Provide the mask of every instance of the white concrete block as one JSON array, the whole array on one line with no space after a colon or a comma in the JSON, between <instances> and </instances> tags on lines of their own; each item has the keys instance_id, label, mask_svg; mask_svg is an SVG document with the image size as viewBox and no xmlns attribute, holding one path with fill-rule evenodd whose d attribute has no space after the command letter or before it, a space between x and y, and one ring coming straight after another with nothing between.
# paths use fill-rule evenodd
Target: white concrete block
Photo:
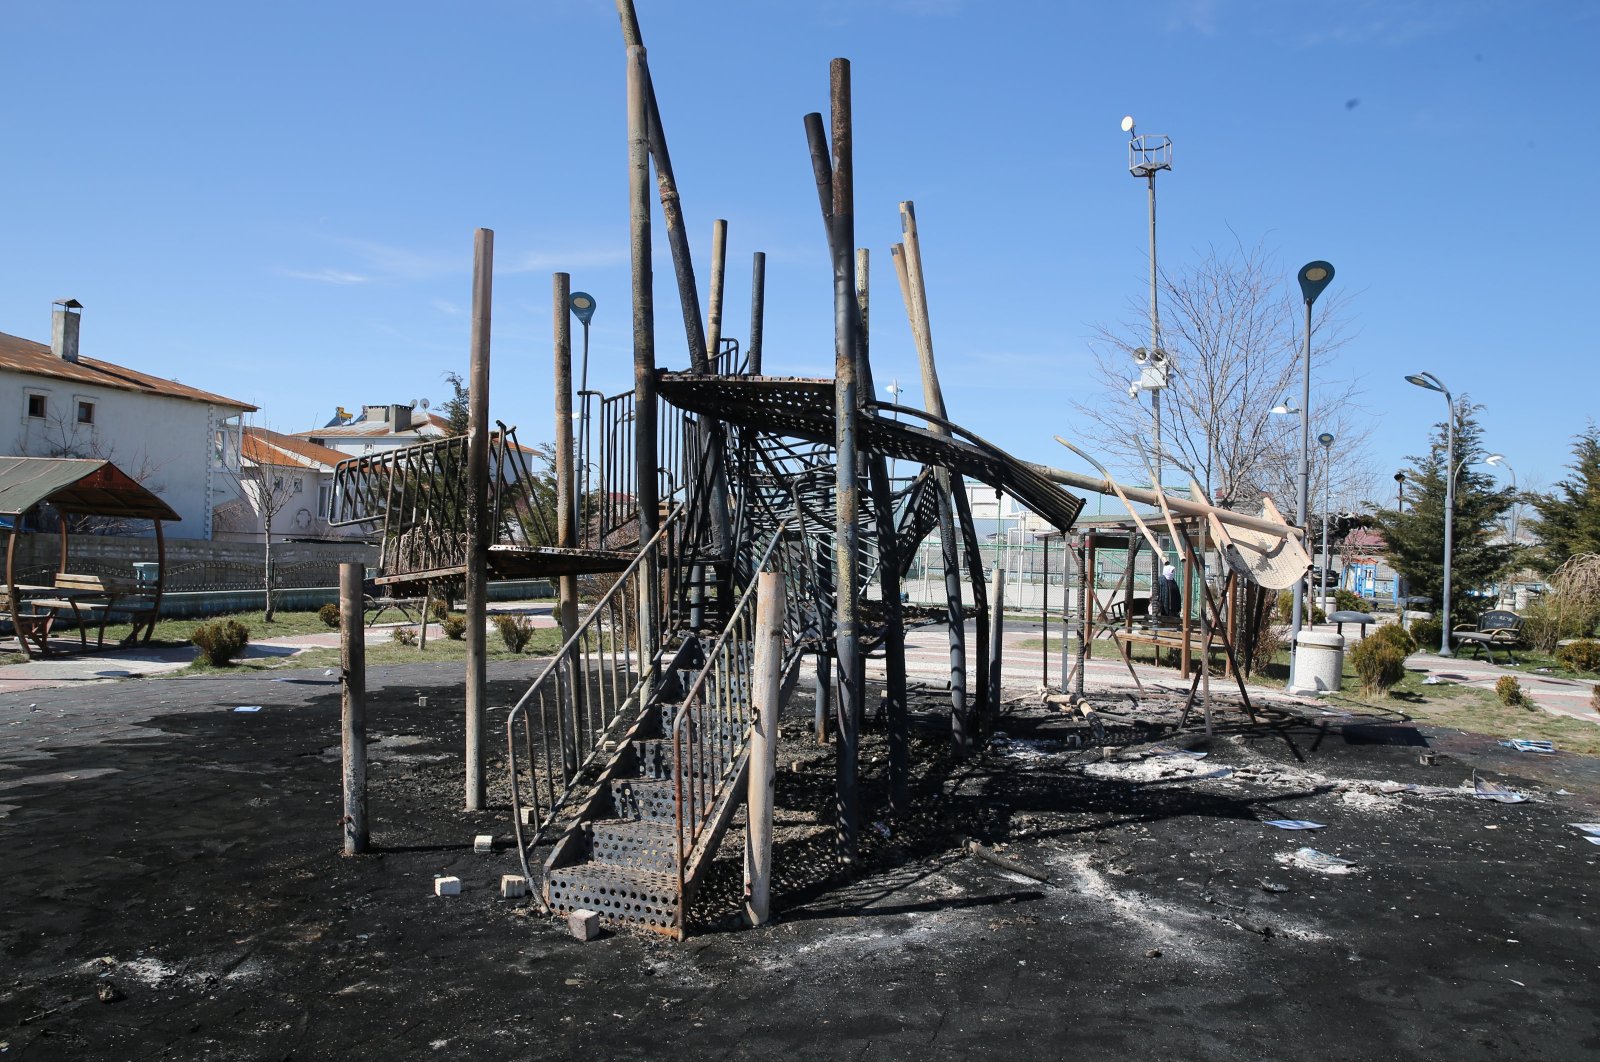
<instances>
[{"instance_id":1,"label":"white concrete block","mask_svg":"<svg viewBox=\"0 0 1600 1062\"><path fill-rule=\"evenodd\" d=\"M494 851L494 836L490 834L475 835L474 842L474 849L475 853L484 854L492 854Z\"/></svg>"},{"instance_id":2,"label":"white concrete block","mask_svg":"<svg viewBox=\"0 0 1600 1062\"><path fill-rule=\"evenodd\" d=\"M537 825L537 819L535 810L530 807L523 807L521 810L521 825L524 827L533 827Z\"/></svg>"},{"instance_id":3,"label":"white concrete block","mask_svg":"<svg viewBox=\"0 0 1600 1062\"><path fill-rule=\"evenodd\" d=\"M599 913L588 910L579 910L569 913L568 918L569 930L575 938L581 941L591 940L598 936L600 930Z\"/></svg>"},{"instance_id":4,"label":"white concrete block","mask_svg":"<svg viewBox=\"0 0 1600 1062\"><path fill-rule=\"evenodd\" d=\"M461 894L461 880L454 876L434 878L435 892L436 896L452 896Z\"/></svg>"},{"instance_id":5,"label":"white concrete block","mask_svg":"<svg viewBox=\"0 0 1600 1062\"><path fill-rule=\"evenodd\" d=\"M502 899L522 898L528 894L528 881L520 874L504 874L501 878L500 890Z\"/></svg>"}]
</instances>

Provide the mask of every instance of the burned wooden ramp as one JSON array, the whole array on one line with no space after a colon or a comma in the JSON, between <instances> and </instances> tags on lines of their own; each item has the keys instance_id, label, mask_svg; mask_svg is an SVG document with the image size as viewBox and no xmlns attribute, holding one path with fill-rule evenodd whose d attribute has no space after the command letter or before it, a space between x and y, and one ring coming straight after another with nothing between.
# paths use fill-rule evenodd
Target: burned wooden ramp
<instances>
[{"instance_id":1,"label":"burned wooden ramp","mask_svg":"<svg viewBox=\"0 0 1600 1062\"><path fill-rule=\"evenodd\" d=\"M862 451L945 469L976 479L1016 498L1061 531L1069 530L1081 511L1085 500L1064 490L1031 465L951 423L940 421L926 412L899 407L868 407L858 419L858 443ZM832 379L741 376L708 376L689 373L662 373L658 384L661 397L684 410L767 433L831 445L835 431L835 385ZM904 415L916 416L950 430L950 436L878 414L879 408L891 408Z\"/></svg>"}]
</instances>

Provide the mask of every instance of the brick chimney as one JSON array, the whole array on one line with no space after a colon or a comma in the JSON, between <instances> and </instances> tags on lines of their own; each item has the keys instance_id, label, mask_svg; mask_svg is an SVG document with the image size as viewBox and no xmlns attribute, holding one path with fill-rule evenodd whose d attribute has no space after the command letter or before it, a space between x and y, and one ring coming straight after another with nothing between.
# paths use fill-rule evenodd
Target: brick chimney
<instances>
[{"instance_id":1,"label":"brick chimney","mask_svg":"<svg viewBox=\"0 0 1600 1062\"><path fill-rule=\"evenodd\" d=\"M54 302L52 329L52 353L62 360L75 363L79 361L79 334L82 304L74 299L64 299Z\"/></svg>"}]
</instances>

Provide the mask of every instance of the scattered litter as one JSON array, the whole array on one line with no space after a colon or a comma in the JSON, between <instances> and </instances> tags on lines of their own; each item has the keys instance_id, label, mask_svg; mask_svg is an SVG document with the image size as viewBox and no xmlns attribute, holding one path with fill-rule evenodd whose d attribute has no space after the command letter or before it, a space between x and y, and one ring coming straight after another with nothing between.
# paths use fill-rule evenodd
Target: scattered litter
<instances>
[{"instance_id":1,"label":"scattered litter","mask_svg":"<svg viewBox=\"0 0 1600 1062\"><path fill-rule=\"evenodd\" d=\"M335 669L329 668L325 669L323 673L324 677L328 677L332 676L336 674Z\"/></svg>"},{"instance_id":2,"label":"scattered litter","mask_svg":"<svg viewBox=\"0 0 1600 1062\"><path fill-rule=\"evenodd\" d=\"M1527 987L1524 983L1515 979L1507 978L1509 982L1516 985L1520 987Z\"/></svg>"},{"instance_id":3,"label":"scattered litter","mask_svg":"<svg viewBox=\"0 0 1600 1062\"><path fill-rule=\"evenodd\" d=\"M1538 667L1533 670L1538 673L1551 673L1554 669L1550 667Z\"/></svg>"},{"instance_id":4,"label":"scattered litter","mask_svg":"<svg viewBox=\"0 0 1600 1062\"><path fill-rule=\"evenodd\" d=\"M1499 742L1502 746L1512 748L1519 752L1554 753L1556 750L1552 742L1545 740L1517 739Z\"/></svg>"},{"instance_id":5,"label":"scattered litter","mask_svg":"<svg viewBox=\"0 0 1600 1062\"><path fill-rule=\"evenodd\" d=\"M1498 784L1481 779L1475 777L1474 788L1475 794L1478 799L1490 800L1502 803L1511 804L1524 802L1528 799L1525 795Z\"/></svg>"},{"instance_id":6,"label":"scattered litter","mask_svg":"<svg viewBox=\"0 0 1600 1062\"><path fill-rule=\"evenodd\" d=\"M1355 866L1356 862L1306 847L1297 850L1294 854L1296 861L1304 865L1319 869L1346 868Z\"/></svg>"},{"instance_id":7,"label":"scattered litter","mask_svg":"<svg viewBox=\"0 0 1600 1062\"><path fill-rule=\"evenodd\" d=\"M125 998L124 994L113 981L106 980L100 982L97 986L97 999L103 1003L114 1003Z\"/></svg>"},{"instance_id":8,"label":"scattered litter","mask_svg":"<svg viewBox=\"0 0 1600 1062\"><path fill-rule=\"evenodd\" d=\"M1590 843L1595 845L1600 846L1600 836L1586 836L1584 839Z\"/></svg>"},{"instance_id":9,"label":"scattered litter","mask_svg":"<svg viewBox=\"0 0 1600 1062\"><path fill-rule=\"evenodd\" d=\"M1154 757L1166 756L1181 757L1198 760L1208 757L1208 752L1196 750L1175 748L1163 745L1157 745L1148 749L1146 754Z\"/></svg>"},{"instance_id":10,"label":"scattered litter","mask_svg":"<svg viewBox=\"0 0 1600 1062\"><path fill-rule=\"evenodd\" d=\"M1320 823L1309 820L1301 820L1282 819L1278 820L1266 820L1263 824L1286 830L1312 830L1325 828L1325 824Z\"/></svg>"},{"instance_id":11,"label":"scattered litter","mask_svg":"<svg viewBox=\"0 0 1600 1062\"><path fill-rule=\"evenodd\" d=\"M233 711L236 713L256 713L262 711L262 706L258 705L242 705L234 708Z\"/></svg>"},{"instance_id":12,"label":"scattered litter","mask_svg":"<svg viewBox=\"0 0 1600 1062\"><path fill-rule=\"evenodd\" d=\"M873 829L884 839L889 839L892 835L892 831L887 825L880 821L874 821L872 824Z\"/></svg>"},{"instance_id":13,"label":"scattered litter","mask_svg":"<svg viewBox=\"0 0 1600 1062\"><path fill-rule=\"evenodd\" d=\"M1258 879L1258 884L1263 891L1276 894L1281 893L1285 893L1290 890L1287 886L1262 879Z\"/></svg>"},{"instance_id":14,"label":"scattered litter","mask_svg":"<svg viewBox=\"0 0 1600 1062\"><path fill-rule=\"evenodd\" d=\"M1569 823L1568 825L1573 828L1578 830L1582 833L1592 836L1600 836L1600 823Z\"/></svg>"},{"instance_id":15,"label":"scattered litter","mask_svg":"<svg viewBox=\"0 0 1600 1062\"><path fill-rule=\"evenodd\" d=\"M1049 874L1004 856L975 840L969 839L965 845L968 852L1007 871L1041 882L1049 882Z\"/></svg>"}]
</instances>

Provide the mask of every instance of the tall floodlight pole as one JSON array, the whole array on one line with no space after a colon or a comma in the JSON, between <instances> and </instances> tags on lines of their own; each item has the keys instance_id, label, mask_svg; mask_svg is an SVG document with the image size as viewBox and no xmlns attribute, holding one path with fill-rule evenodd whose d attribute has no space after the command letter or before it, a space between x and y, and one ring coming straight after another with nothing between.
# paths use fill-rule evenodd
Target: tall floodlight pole
<instances>
[{"instance_id":1,"label":"tall floodlight pole","mask_svg":"<svg viewBox=\"0 0 1600 1062\"><path fill-rule=\"evenodd\" d=\"M578 454L579 467L582 471L581 491L574 491L574 526L581 538L583 526L583 507L590 495L588 440L590 398L587 387L587 365L589 357L589 345L590 325L596 306L594 297L585 292L570 293L568 304L570 311L579 321L582 327L583 342L579 388L580 418Z\"/></svg>"},{"instance_id":2,"label":"tall floodlight pole","mask_svg":"<svg viewBox=\"0 0 1600 1062\"><path fill-rule=\"evenodd\" d=\"M1447 657L1452 655L1450 644L1450 614L1452 579L1453 523L1455 467L1454 462L1454 425L1455 413L1453 396L1439 378L1430 373L1425 372L1405 376L1408 383L1443 394L1447 403L1447 444L1445 458L1445 467L1447 484L1445 508L1443 571L1443 585L1441 643L1438 655Z\"/></svg>"},{"instance_id":3,"label":"tall floodlight pole","mask_svg":"<svg viewBox=\"0 0 1600 1062\"><path fill-rule=\"evenodd\" d=\"M1121 124L1122 130L1129 135L1129 171L1136 178L1145 179L1148 189L1149 257L1149 298L1150 336L1149 347L1135 350L1134 357L1141 370L1140 378L1129 391L1146 390L1150 392L1152 415L1155 482L1152 489L1160 489L1163 458L1161 439L1161 392L1168 384L1170 365L1169 356L1162 346L1158 302L1158 285L1159 281L1156 232L1156 173L1171 169L1172 148L1170 139L1165 135L1136 134L1133 116L1125 116Z\"/></svg>"},{"instance_id":4,"label":"tall floodlight pole","mask_svg":"<svg viewBox=\"0 0 1600 1062\"><path fill-rule=\"evenodd\" d=\"M1297 275L1302 292L1305 312L1305 329L1303 391L1300 411L1301 425L1301 458L1297 497L1296 522L1304 534L1307 530L1309 515L1309 462L1310 456L1309 407L1312 341L1312 305L1334 277L1334 267L1327 262L1318 260L1305 264ZM1298 641L1304 608L1305 580L1300 580L1294 587L1292 619L1290 637L1292 652L1289 689L1297 689Z\"/></svg>"},{"instance_id":5,"label":"tall floodlight pole","mask_svg":"<svg viewBox=\"0 0 1600 1062\"><path fill-rule=\"evenodd\" d=\"M1321 598L1326 599L1326 580L1330 565L1330 552L1328 532L1329 527L1328 514L1330 506L1331 484L1331 447L1336 438L1330 433L1324 432L1319 434L1317 441L1324 448L1324 504L1322 520L1322 564L1318 579Z\"/></svg>"}]
</instances>

